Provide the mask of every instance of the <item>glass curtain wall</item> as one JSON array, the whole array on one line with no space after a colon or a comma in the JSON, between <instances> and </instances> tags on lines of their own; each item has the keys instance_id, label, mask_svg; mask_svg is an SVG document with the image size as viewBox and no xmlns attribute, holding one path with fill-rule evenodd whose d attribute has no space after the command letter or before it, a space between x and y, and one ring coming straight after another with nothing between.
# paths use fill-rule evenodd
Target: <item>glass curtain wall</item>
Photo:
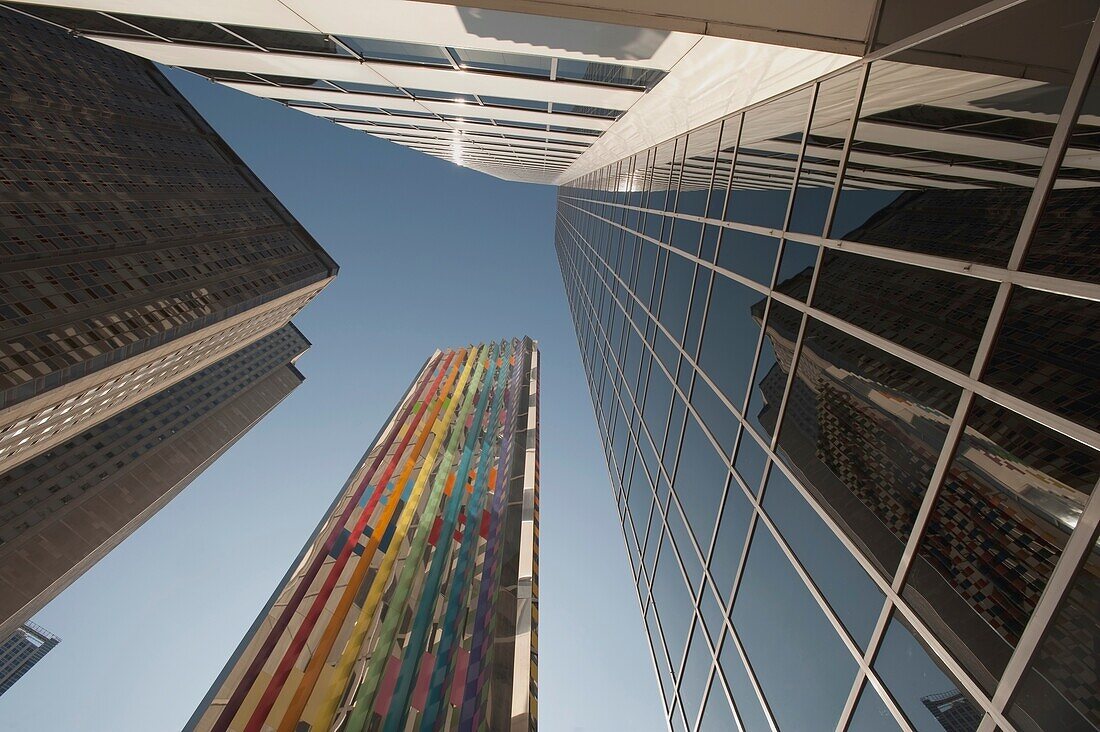
<instances>
[{"instance_id":1,"label":"glass curtain wall","mask_svg":"<svg viewBox=\"0 0 1100 732\"><path fill-rule=\"evenodd\" d=\"M559 190L557 249L669 722L674 730L1087 730L1100 728L1097 668L1100 501L1092 497L1100 472L1100 306L1100 261L1094 244L1100 206L1100 96L1093 76L1100 33L1093 31L1099 3L1033 0L910 38L829 76L574 180Z\"/></svg>"}]
</instances>

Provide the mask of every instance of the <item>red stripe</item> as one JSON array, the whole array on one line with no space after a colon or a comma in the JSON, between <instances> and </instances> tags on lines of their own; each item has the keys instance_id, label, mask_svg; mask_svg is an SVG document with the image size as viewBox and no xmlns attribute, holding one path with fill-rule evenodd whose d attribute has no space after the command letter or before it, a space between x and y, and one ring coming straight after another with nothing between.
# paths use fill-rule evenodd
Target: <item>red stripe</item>
<instances>
[{"instance_id":1,"label":"red stripe","mask_svg":"<svg viewBox=\"0 0 1100 732\"><path fill-rule=\"evenodd\" d=\"M297 658L308 639L356 544L376 506L386 485L401 462L401 457L412 438L423 416L429 411L426 407L418 412L398 448L393 454L382 476L378 479L376 488L358 519L349 539L326 576L324 583L271 679L251 717L244 728L244 732L259 732L284 685ZM444 373L442 369L434 384L439 383Z\"/></svg>"},{"instance_id":2,"label":"red stripe","mask_svg":"<svg viewBox=\"0 0 1100 732\"><path fill-rule=\"evenodd\" d=\"M396 438L398 430L393 431L344 509L340 519L333 527L322 551L318 552L291 598L276 621L261 647L217 719L211 727L211 732L226 732L236 714L293 615L323 563L325 557L329 555L344 526L368 485L371 478ZM399 421L404 422L411 413L416 401L410 401ZM429 389L434 390L438 383L438 377L436 382L422 391L421 398ZM446 371L446 362L440 372ZM448 364L453 354L447 356Z\"/></svg>"}]
</instances>

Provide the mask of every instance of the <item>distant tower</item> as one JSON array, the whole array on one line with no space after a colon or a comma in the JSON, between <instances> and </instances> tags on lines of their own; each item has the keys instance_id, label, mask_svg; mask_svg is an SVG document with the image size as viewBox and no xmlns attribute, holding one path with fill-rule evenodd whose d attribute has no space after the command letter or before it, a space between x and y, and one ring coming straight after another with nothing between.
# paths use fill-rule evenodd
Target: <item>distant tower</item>
<instances>
[{"instance_id":1,"label":"distant tower","mask_svg":"<svg viewBox=\"0 0 1100 732\"><path fill-rule=\"evenodd\" d=\"M525 339L437 352L426 363L190 721L187 730L340 729L348 731L430 729L530 731L537 727L538 521L538 351L535 342Z\"/></svg>"},{"instance_id":2,"label":"distant tower","mask_svg":"<svg viewBox=\"0 0 1100 732\"><path fill-rule=\"evenodd\" d=\"M59 643L60 639L39 626L28 621L11 634L0 646L0 696L7 691L51 650Z\"/></svg>"}]
</instances>

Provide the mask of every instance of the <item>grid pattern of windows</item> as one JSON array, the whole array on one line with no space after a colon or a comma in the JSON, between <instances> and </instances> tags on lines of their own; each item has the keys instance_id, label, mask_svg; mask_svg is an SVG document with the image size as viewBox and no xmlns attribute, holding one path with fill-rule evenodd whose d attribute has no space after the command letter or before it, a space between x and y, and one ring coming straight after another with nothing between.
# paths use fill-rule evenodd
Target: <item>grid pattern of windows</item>
<instances>
[{"instance_id":1,"label":"grid pattern of windows","mask_svg":"<svg viewBox=\"0 0 1100 732\"><path fill-rule=\"evenodd\" d=\"M248 346L84 432L70 440L0 475L0 546L12 539L91 490L97 489L115 473L164 441L172 438L276 368L292 361L309 347L309 343L293 325L288 324Z\"/></svg>"},{"instance_id":2,"label":"grid pattern of windows","mask_svg":"<svg viewBox=\"0 0 1100 732\"><path fill-rule=\"evenodd\" d=\"M38 611L164 505L245 432L303 381L291 362L310 345L293 325L288 325L84 432L0 475L0 635Z\"/></svg>"},{"instance_id":3,"label":"grid pattern of windows","mask_svg":"<svg viewBox=\"0 0 1100 732\"><path fill-rule=\"evenodd\" d=\"M564 170L626 109L552 102L553 89L546 89L549 100L529 90L525 99L447 91L449 83L464 89L470 76L480 77L488 90L509 79L589 86L614 91L648 92L667 75L660 69L494 50L459 48L393 40L240 26L81 9L17 4L17 10L91 38L124 39L300 56L306 64L318 58L348 62L350 69L365 62L385 76L387 66L422 67L463 75L458 83L440 77L437 89L419 89L318 78L298 77L225 69L192 67L188 70L266 97L436 156L495 169L534 169L551 176ZM526 132L527 139L541 144L511 145L507 142ZM409 104L394 105L395 98ZM447 139L453 132L460 140Z\"/></svg>"},{"instance_id":4,"label":"grid pattern of windows","mask_svg":"<svg viewBox=\"0 0 1100 732\"><path fill-rule=\"evenodd\" d=\"M7 141L0 153L0 220L5 235L0 243L0 319L5 324L0 344L0 410L249 309L328 279L336 265L151 64L100 44L68 38L62 31L3 9L0 92L9 102L0 114L0 135Z\"/></svg>"},{"instance_id":5,"label":"grid pattern of windows","mask_svg":"<svg viewBox=\"0 0 1100 732\"><path fill-rule=\"evenodd\" d=\"M0 696L4 693L51 650L59 643L60 639L39 626L28 622L14 632L0 644Z\"/></svg>"},{"instance_id":6,"label":"grid pattern of windows","mask_svg":"<svg viewBox=\"0 0 1100 732\"><path fill-rule=\"evenodd\" d=\"M1089 103L1100 35L1093 27L1100 5L1031 0L936 35L928 33L812 83L575 180L560 190L556 244L670 726L674 730L1027 730L1100 728L1096 657L1097 621L1100 434L1096 364L1100 358L1100 266L1094 243L1097 120ZM1035 41L1032 27L1058 29Z\"/></svg>"}]
</instances>

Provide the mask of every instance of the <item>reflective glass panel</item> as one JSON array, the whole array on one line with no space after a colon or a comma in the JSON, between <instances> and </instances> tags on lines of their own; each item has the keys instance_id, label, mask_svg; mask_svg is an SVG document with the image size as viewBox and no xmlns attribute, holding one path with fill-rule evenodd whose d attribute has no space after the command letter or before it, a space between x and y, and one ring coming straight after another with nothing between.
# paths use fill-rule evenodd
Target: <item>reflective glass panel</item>
<instances>
[{"instance_id":1,"label":"reflective glass panel","mask_svg":"<svg viewBox=\"0 0 1100 732\"><path fill-rule=\"evenodd\" d=\"M728 474L728 469L694 418L689 416L685 429L674 484L676 493L693 532L701 546L709 546L711 540L721 498Z\"/></svg>"},{"instance_id":2,"label":"reflective glass panel","mask_svg":"<svg viewBox=\"0 0 1100 732\"><path fill-rule=\"evenodd\" d=\"M734 604L732 620L771 708L781 729L830 732L834 730L854 679L856 664L767 529L758 523L741 583Z\"/></svg>"},{"instance_id":3,"label":"reflective glass panel","mask_svg":"<svg viewBox=\"0 0 1100 732\"><path fill-rule=\"evenodd\" d=\"M340 36L340 40L366 59L419 64L444 67L451 67L450 59L441 47L416 43L367 38Z\"/></svg>"},{"instance_id":4,"label":"reflective glass panel","mask_svg":"<svg viewBox=\"0 0 1100 732\"><path fill-rule=\"evenodd\" d=\"M701 217L706 214L716 151L720 141L721 123L716 122L689 133L684 158L684 167L680 182L680 192L677 202L677 212Z\"/></svg>"},{"instance_id":5,"label":"reflective glass panel","mask_svg":"<svg viewBox=\"0 0 1100 732\"><path fill-rule=\"evenodd\" d=\"M1050 411L1068 418L1093 430L1100 431L1100 402L1095 398L1100 391L1100 307L1093 302L1019 287L1014 289L983 380Z\"/></svg>"},{"instance_id":6,"label":"reflective glass panel","mask_svg":"<svg viewBox=\"0 0 1100 732\"><path fill-rule=\"evenodd\" d=\"M727 637L720 653L720 665L734 700L738 716L745 732L771 732L771 727L741 658L731 638Z\"/></svg>"},{"instance_id":7,"label":"reflective glass panel","mask_svg":"<svg viewBox=\"0 0 1100 732\"><path fill-rule=\"evenodd\" d=\"M1029 246L1024 270L1096 283L1100 281L1100 264L1095 251L1095 224L1100 214L1100 198L1095 187L1100 175L1093 160L1100 147L1100 127L1096 100L1100 98L1100 78L1095 73L1086 94L1084 106L1073 128L1068 148L1057 178L1046 202ZM1031 132L1046 138L1050 133L1050 123L1043 123Z\"/></svg>"},{"instance_id":8,"label":"reflective glass panel","mask_svg":"<svg viewBox=\"0 0 1100 732\"><path fill-rule=\"evenodd\" d=\"M783 243L779 269L776 279L775 290L804 301L807 299L815 265L818 257L819 247L788 240Z\"/></svg>"},{"instance_id":9,"label":"reflective glass panel","mask_svg":"<svg viewBox=\"0 0 1100 732\"><path fill-rule=\"evenodd\" d=\"M773 300L769 311L764 340L761 346L753 384L745 414L750 423L766 441L774 433L783 394L793 358L793 354L802 314L786 305Z\"/></svg>"},{"instance_id":10,"label":"reflective glass panel","mask_svg":"<svg viewBox=\"0 0 1100 732\"><path fill-rule=\"evenodd\" d=\"M651 69L563 58L558 60L556 78L610 85L649 89L664 77L666 72L656 69Z\"/></svg>"},{"instance_id":11,"label":"reflective glass panel","mask_svg":"<svg viewBox=\"0 0 1100 732\"><path fill-rule=\"evenodd\" d=\"M729 703L721 687L721 683L716 675L707 698L706 708L701 721L699 732L726 732L737 729Z\"/></svg>"},{"instance_id":12,"label":"reflective glass panel","mask_svg":"<svg viewBox=\"0 0 1100 732\"><path fill-rule=\"evenodd\" d=\"M771 284L779 240L775 238L733 229L724 229L721 235L716 262L719 266L767 286Z\"/></svg>"},{"instance_id":13,"label":"reflective glass panel","mask_svg":"<svg viewBox=\"0 0 1100 732\"><path fill-rule=\"evenodd\" d=\"M798 559L856 642L865 649L882 608L884 596L832 531L824 523L798 492L782 470L773 467L770 473L764 498L764 508Z\"/></svg>"},{"instance_id":14,"label":"reflective glass panel","mask_svg":"<svg viewBox=\"0 0 1100 732\"><path fill-rule=\"evenodd\" d=\"M730 192L725 212L725 220L776 229L783 227L803 133L807 119L811 90L806 88L772 100L745 113Z\"/></svg>"},{"instance_id":15,"label":"reflective glass panel","mask_svg":"<svg viewBox=\"0 0 1100 732\"><path fill-rule=\"evenodd\" d=\"M715 164L715 172L708 196L708 202L707 217L713 219L722 219L724 215L738 138L742 121L741 115L737 115L723 121L722 132Z\"/></svg>"},{"instance_id":16,"label":"reflective glass panel","mask_svg":"<svg viewBox=\"0 0 1100 732\"><path fill-rule=\"evenodd\" d=\"M893 248L999 265L1006 263L1046 151L1047 136L1057 120L1095 13L1094 2L1068 3L1057 0L1036 0L1007 9L890 58L872 63L831 236ZM1035 27L1049 28L1051 32L1035 35Z\"/></svg>"},{"instance_id":17,"label":"reflective glass panel","mask_svg":"<svg viewBox=\"0 0 1100 732\"><path fill-rule=\"evenodd\" d=\"M324 34L226 25L228 29L257 45L270 51L280 51L350 57L352 56L346 49ZM164 21L172 24L179 21Z\"/></svg>"},{"instance_id":18,"label":"reflective glass panel","mask_svg":"<svg viewBox=\"0 0 1100 732\"><path fill-rule=\"evenodd\" d=\"M997 289L996 283L849 253L830 250L825 253L813 300L815 306L855 325L964 372L969 371Z\"/></svg>"},{"instance_id":19,"label":"reflective glass panel","mask_svg":"<svg viewBox=\"0 0 1100 732\"><path fill-rule=\"evenodd\" d=\"M701 367L735 408L740 409L743 403L759 337L765 299L762 294L724 276L716 275L713 283L708 312L704 327L699 362Z\"/></svg>"},{"instance_id":20,"label":"reflective glass panel","mask_svg":"<svg viewBox=\"0 0 1100 732\"><path fill-rule=\"evenodd\" d=\"M764 469L767 463L767 454L747 430L743 435L738 447L734 465L735 469L750 490L759 494Z\"/></svg>"},{"instance_id":21,"label":"reflective glass panel","mask_svg":"<svg viewBox=\"0 0 1100 732\"><path fill-rule=\"evenodd\" d=\"M702 628L697 625L691 641L679 689L681 703L688 718L693 725L700 708L712 665L712 657Z\"/></svg>"},{"instance_id":22,"label":"reflective glass panel","mask_svg":"<svg viewBox=\"0 0 1100 732\"><path fill-rule=\"evenodd\" d=\"M731 454L737 434L739 423L734 415L715 393L702 379L698 379L694 386L691 397L691 403L698 413L701 419L717 442L725 455Z\"/></svg>"},{"instance_id":23,"label":"reflective glass panel","mask_svg":"<svg viewBox=\"0 0 1100 732\"><path fill-rule=\"evenodd\" d=\"M809 320L798 367L791 390L777 447L779 455L818 503L825 508L846 534L888 577L893 575L928 485L959 398L958 388L813 319Z\"/></svg>"},{"instance_id":24,"label":"reflective glass panel","mask_svg":"<svg viewBox=\"0 0 1100 732\"><path fill-rule=\"evenodd\" d=\"M1055 616L1027 671L1017 687L1016 699L1007 715L1021 732L1041 732L1045 730L1100 730L1100 631L1100 551L1094 546L1070 587L1062 606Z\"/></svg>"},{"instance_id":25,"label":"reflective glass panel","mask_svg":"<svg viewBox=\"0 0 1100 732\"><path fill-rule=\"evenodd\" d=\"M752 507L740 489L731 483L722 511L722 515L709 564L710 573L724 602L729 597L746 540L749 522L752 514Z\"/></svg>"},{"instance_id":26,"label":"reflective glass panel","mask_svg":"<svg viewBox=\"0 0 1100 732\"><path fill-rule=\"evenodd\" d=\"M932 512L904 593L954 654L988 692L992 693L1037 603L1100 474L1100 454L977 396L956 454Z\"/></svg>"},{"instance_id":27,"label":"reflective glass panel","mask_svg":"<svg viewBox=\"0 0 1100 732\"><path fill-rule=\"evenodd\" d=\"M659 320L677 341L682 338L686 320L687 310L692 289L694 285L695 267L694 263L677 255L671 255L668 260L660 307ZM676 222L678 226L685 222Z\"/></svg>"},{"instance_id":28,"label":"reflective glass panel","mask_svg":"<svg viewBox=\"0 0 1100 732\"><path fill-rule=\"evenodd\" d=\"M805 152L796 190L788 230L817 235L823 234L824 223L832 195L844 141L848 134L852 112L856 103L862 69L858 68L823 81L819 86Z\"/></svg>"},{"instance_id":29,"label":"reflective glass panel","mask_svg":"<svg viewBox=\"0 0 1100 732\"><path fill-rule=\"evenodd\" d=\"M21 7L21 11L33 16L82 33L150 39L149 34L106 15L90 10L67 8L41 7Z\"/></svg>"},{"instance_id":30,"label":"reflective glass panel","mask_svg":"<svg viewBox=\"0 0 1100 732\"><path fill-rule=\"evenodd\" d=\"M693 614L693 600L691 592L687 586L672 550L668 535L664 537L658 559L652 591L672 663L678 664L682 657Z\"/></svg>"},{"instance_id":31,"label":"reflective glass panel","mask_svg":"<svg viewBox=\"0 0 1100 732\"><path fill-rule=\"evenodd\" d=\"M983 715L979 707L964 694L932 658L906 625L896 617L891 620L874 662L874 669L898 705L917 730L951 729L958 732L975 732Z\"/></svg>"},{"instance_id":32,"label":"reflective glass panel","mask_svg":"<svg viewBox=\"0 0 1100 732\"><path fill-rule=\"evenodd\" d=\"M873 686L869 683L865 683L857 704L847 728L845 732L891 732L901 729Z\"/></svg>"}]
</instances>

